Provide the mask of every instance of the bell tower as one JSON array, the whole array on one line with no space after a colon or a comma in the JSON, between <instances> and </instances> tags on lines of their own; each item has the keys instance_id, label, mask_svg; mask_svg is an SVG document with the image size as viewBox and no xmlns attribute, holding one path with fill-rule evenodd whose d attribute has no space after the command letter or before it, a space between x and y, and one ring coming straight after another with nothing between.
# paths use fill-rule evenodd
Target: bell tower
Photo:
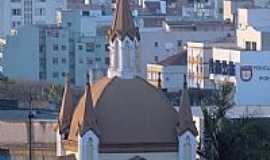
<instances>
[{"instance_id":1,"label":"bell tower","mask_svg":"<svg viewBox=\"0 0 270 160\"><path fill-rule=\"evenodd\" d=\"M110 51L109 55L110 59L110 65L108 71L108 77L111 78L116 76L125 79L130 79L134 77L139 74L140 70L140 58L139 45L140 37L138 28L136 28L134 23L129 5L129 0L117 0L116 6L116 10L114 16L112 27L109 31L109 40L110 48L109 46Z\"/></svg>"}]
</instances>

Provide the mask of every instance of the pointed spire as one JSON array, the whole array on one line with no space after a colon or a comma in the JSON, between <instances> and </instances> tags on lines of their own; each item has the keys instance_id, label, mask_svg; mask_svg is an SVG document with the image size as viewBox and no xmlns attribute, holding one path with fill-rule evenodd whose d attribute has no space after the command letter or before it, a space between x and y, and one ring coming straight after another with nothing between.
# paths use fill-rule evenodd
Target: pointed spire
<instances>
[{"instance_id":1,"label":"pointed spire","mask_svg":"<svg viewBox=\"0 0 270 160\"><path fill-rule=\"evenodd\" d=\"M90 80L90 76L88 72L87 74L87 81L84 94L83 97L83 102L80 107L81 107L82 115L82 116L79 123L80 127L80 133L82 137L87 131L91 130L98 136L100 132L99 131L97 123L97 120L93 104L91 89Z\"/></svg>"},{"instance_id":2,"label":"pointed spire","mask_svg":"<svg viewBox=\"0 0 270 160\"><path fill-rule=\"evenodd\" d=\"M63 96L60 110L58 123L59 129L60 134L67 134L69 131L70 126L74 110L74 108L72 104L72 93L69 82L69 78L68 74L65 74L65 83Z\"/></svg>"},{"instance_id":3,"label":"pointed spire","mask_svg":"<svg viewBox=\"0 0 270 160\"><path fill-rule=\"evenodd\" d=\"M178 122L177 129L178 135L181 135L187 131L190 131L195 137L198 133L198 132L194 123L193 122L193 118L190 103L189 96L187 88L186 75L184 75L184 84L183 89L181 94L179 110L178 115Z\"/></svg>"},{"instance_id":4,"label":"pointed spire","mask_svg":"<svg viewBox=\"0 0 270 160\"><path fill-rule=\"evenodd\" d=\"M127 36L132 40L133 40L136 38L138 40L140 40L139 32L137 28L135 26L129 5L129 0L115 0L117 1L115 14L114 15L113 23L111 28L109 31L109 39L110 41L114 41L115 38L118 37L122 40Z\"/></svg>"}]
</instances>

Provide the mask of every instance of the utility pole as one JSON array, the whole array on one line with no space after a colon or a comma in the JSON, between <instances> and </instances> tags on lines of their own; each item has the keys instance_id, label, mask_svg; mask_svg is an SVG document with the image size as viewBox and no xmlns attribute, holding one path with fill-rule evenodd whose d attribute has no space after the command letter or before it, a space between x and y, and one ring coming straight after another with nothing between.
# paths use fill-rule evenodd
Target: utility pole
<instances>
[{"instance_id":1,"label":"utility pole","mask_svg":"<svg viewBox=\"0 0 270 160\"><path fill-rule=\"evenodd\" d=\"M32 111L32 102L33 98L32 95L31 90L30 88L29 99L29 110L28 114L29 126L29 160L32 160L32 118L34 117Z\"/></svg>"}]
</instances>

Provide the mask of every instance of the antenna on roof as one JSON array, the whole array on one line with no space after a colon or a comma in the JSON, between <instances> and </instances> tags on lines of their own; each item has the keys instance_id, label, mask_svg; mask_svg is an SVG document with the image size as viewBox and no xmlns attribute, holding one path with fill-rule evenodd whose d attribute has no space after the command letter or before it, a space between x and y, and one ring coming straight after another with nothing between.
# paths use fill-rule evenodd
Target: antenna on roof
<instances>
[{"instance_id":1,"label":"antenna on roof","mask_svg":"<svg viewBox=\"0 0 270 160\"><path fill-rule=\"evenodd\" d=\"M184 74L184 79L183 77L184 82L183 85L183 89L187 89L187 83L186 74Z\"/></svg>"}]
</instances>

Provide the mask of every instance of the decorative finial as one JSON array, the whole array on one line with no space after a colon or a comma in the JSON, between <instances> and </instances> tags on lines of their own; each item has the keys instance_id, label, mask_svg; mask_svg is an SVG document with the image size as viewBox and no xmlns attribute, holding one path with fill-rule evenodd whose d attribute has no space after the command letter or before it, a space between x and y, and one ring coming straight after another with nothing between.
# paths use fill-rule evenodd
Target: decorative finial
<instances>
[{"instance_id":1,"label":"decorative finial","mask_svg":"<svg viewBox=\"0 0 270 160\"><path fill-rule=\"evenodd\" d=\"M158 83L157 87L161 89L161 72L158 72Z\"/></svg>"},{"instance_id":2,"label":"decorative finial","mask_svg":"<svg viewBox=\"0 0 270 160\"><path fill-rule=\"evenodd\" d=\"M183 78L184 82L183 87L185 89L187 89L187 83L186 74L184 74L184 80Z\"/></svg>"},{"instance_id":3,"label":"decorative finial","mask_svg":"<svg viewBox=\"0 0 270 160\"><path fill-rule=\"evenodd\" d=\"M90 83L90 76L89 71L87 71L86 76L86 84L89 85Z\"/></svg>"}]
</instances>

